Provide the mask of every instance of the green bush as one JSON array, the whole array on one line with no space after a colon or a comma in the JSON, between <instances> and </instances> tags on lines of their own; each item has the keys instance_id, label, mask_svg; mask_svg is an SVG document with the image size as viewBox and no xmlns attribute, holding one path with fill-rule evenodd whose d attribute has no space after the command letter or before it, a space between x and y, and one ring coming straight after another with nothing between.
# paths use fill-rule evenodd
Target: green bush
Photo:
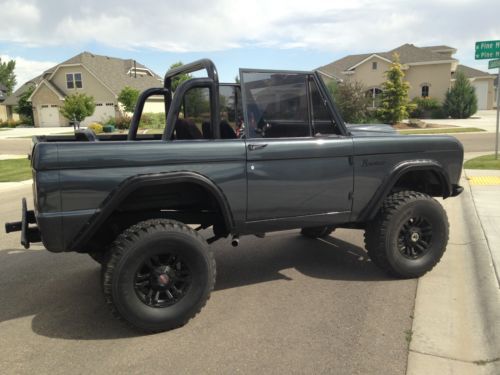
<instances>
[{"instance_id":1,"label":"green bush","mask_svg":"<svg viewBox=\"0 0 500 375\"><path fill-rule=\"evenodd\" d=\"M339 83L332 81L327 84L327 87L336 105L339 110L344 121L348 123L365 123L369 117L369 113L368 109L370 100L366 95L366 89L361 82L353 81L344 81Z\"/></svg>"},{"instance_id":2,"label":"green bush","mask_svg":"<svg viewBox=\"0 0 500 375\"><path fill-rule=\"evenodd\" d=\"M451 89L448 89L443 106L445 113L453 118L467 118L474 114L477 110L477 97L474 88L464 74L458 71L455 75L455 81Z\"/></svg>"},{"instance_id":3,"label":"green bush","mask_svg":"<svg viewBox=\"0 0 500 375\"><path fill-rule=\"evenodd\" d=\"M115 119L115 125L117 129L126 130L130 128L130 124L131 120L129 117L125 116L120 116Z\"/></svg>"},{"instance_id":4,"label":"green bush","mask_svg":"<svg viewBox=\"0 0 500 375\"><path fill-rule=\"evenodd\" d=\"M23 124L23 121L21 120L8 120L4 121L0 121L0 128L15 128L18 126Z\"/></svg>"},{"instance_id":5,"label":"green bush","mask_svg":"<svg viewBox=\"0 0 500 375\"><path fill-rule=\"evenodd\" d=\"M442 112L442 108L438 100L434 98L430 97L418 97L411 100L410 106L413 107L410 112L410 118L436 118L435 115ZM438 118L443 118L442 116Z\"/></svg>"},{"instance_id":6,"label":"green bush","mask_svg":"<svg viewBox=\"0 0 500 375\"><path fill-rule=\"evenodd\" d=\"M114 125L112 125L106 124L108 125L103 125L103 129L104 133L112 133L115 129Z\"/></svg>"},{"instance_id":7,"label":"green bush","mask_svg":"<svg viewBox=\"0 0 500 375\"><path fill-rule=\"evenodd\" d=\"M103 132L103 125L102 125L98 123L91 123L87 128L92 130L94 133L98 134Z\"/></svg>"},{"instance_id":8,"label":"green bush","mask_svg":"<svg viewBox=\"0 0 500 375\"><path fill-rule=\"evenodd\" d=\"M160 129L164 128L165 124L165 113L162 112L158 113L151 113L147 112L149 113L142 113L140 121L139 127L143 128L156 129Z\"/></svg>"}]
</instances>

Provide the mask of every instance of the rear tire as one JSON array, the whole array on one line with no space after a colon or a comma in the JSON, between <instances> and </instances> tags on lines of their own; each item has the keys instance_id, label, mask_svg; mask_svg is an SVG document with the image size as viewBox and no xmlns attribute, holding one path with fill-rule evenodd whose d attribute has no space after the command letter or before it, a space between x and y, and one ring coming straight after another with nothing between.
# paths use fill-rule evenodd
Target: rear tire
<instances>
[{"instance_id":1,"label":"rear tire","mask_svg":"<svg viewBox=\"0 0 500 375\"><path fill-rule=\"evenodd\" d=\"M334 227L330 226L323 226L319 227L314 227L304 228L301 230L301 234L306 237L313 239L326 237L332 233L335 229Z\"/></svg>"},{"instance_id":2,"label":"rear tire","mask_svg":"<svg viewBox=\"0 0 500 375\"><path fill-rule=\"evenodd\" d=\"M413 278L422 276L433 268L440 260L445 250L448 241L449 231L449 226L446 213L441 205L434 199L426 194L412 191L402 191L389 196L384 202L382 207L376 217L367 226L365 233L365 245L370 257L375 264L387 273L398 278Z\"/></svg>"},{"instance_id":3,"label":"rear tire","mask_svg":"<svg viewBox=\"0 0 500 375\"><path fill-rule=\"evenodd\" d=\"M123 232L114 242L110 250L110 257L103 271L103 290L105 299L114 315L125 320L135 327L148 332L156 332L169 330L182 326L202 309L209 297L215 283L216 270L215 261L207 243L200 235L185 224L173 220L161 219L153 219L138 223Z\"/></svg>"}]
</instances>

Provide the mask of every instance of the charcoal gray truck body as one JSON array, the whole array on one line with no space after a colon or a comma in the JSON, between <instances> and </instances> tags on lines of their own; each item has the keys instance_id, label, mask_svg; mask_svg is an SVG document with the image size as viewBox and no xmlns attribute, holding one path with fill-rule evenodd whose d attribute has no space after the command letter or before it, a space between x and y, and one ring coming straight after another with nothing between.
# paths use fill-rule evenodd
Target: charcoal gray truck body
<instances>
[{"instance_id":1,"label":"charcoal gray truck body","mask_svg":"<svg viewBox=\"0 0 500 375\"><path fill-rule=\"evenodd\" d=\"M128 135L95 135L88 130L73 135L34 137L32 152L34 210L23 209L23 221L5 224L8 232L21 230L23 244L41 240L49 252L88 252L103 265L105 295L113 310L135 326L150 331L164 330L180 326L201 309L213 285L216 268L206 242L186 224L196 224L199 230L212 227L214 233L207 243L229 236L237 241L240 236L297 228L310 237L326 236L336 227L367 229L366 246L375 263L398 277L416 277L431 269L439 259L446 245L448 226L444 212L431 197L453 197L461 192L459 181L463 159L463 146L454 138L446 136L407 136L398 134L388 125L350 125L343 122L319 75L314 72L290 72L240 70L241 85L219 85L215 66L208 60L201 60L167 72L164 87L147 90L140 97ZM116 272L126 257L116 247L127 248L131 226L139 241L149 241L148 231L174 236L195 239L199 255L205 262L199 283L205 285L184 311L182 307L196 288L195 266L183 251L183 241L172 253L177 262L158 252L154 266L148 267L139 252L134 272L123 269L123 274L148 275L148 289L134 286L140 306L124 306L120 299L120 288L127 283ZM152 95L164 96L166 112L165 128L162 134L137 134L145 100ZM171 84L176 75L205 69L208 78L194 78L181 84L172 96ZM202 112L189 108L194 89L207 104ZM175 272L184 268L190 271L189 282L173 281ZM430 211L417 212L422 202ZM164 309L167 318L156 317ZM179 308L174 319L168 314ZM377 232L388 233L382 240ZM173 290L184 290L177 297ZM241 130L237 138L235 126ZM406 209L406 216L397 216Z\"/></svg>"}]
</instances>

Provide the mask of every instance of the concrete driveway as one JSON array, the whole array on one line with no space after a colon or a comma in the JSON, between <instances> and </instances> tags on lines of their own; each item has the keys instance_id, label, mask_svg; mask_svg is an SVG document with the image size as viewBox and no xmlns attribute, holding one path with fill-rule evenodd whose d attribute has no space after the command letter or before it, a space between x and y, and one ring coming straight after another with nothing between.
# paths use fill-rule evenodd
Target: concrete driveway
<instances>
[{"instance_id":1,"label":"concrete driveway","mask_svg":"<svg viewBox=\"0 0 500 375\"><path fill-rule=\"evenodd\" d=\"M448 125L464 127L475 127L483 129L489 132L496 132L496 110L482 110L467 119L428 119L424 122L441 125Z\"/></svg>"}]
</instances>

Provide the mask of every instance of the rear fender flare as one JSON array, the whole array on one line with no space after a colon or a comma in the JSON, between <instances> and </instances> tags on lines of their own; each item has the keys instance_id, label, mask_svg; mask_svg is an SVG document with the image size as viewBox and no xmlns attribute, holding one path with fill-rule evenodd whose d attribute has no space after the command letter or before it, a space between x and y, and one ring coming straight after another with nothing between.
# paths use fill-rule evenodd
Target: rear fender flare
<instances>
[{"instance_id":1,"label":"rear fender flare","mask_svg":"<svg viewBox=\"0 0 500 375\"><path fill-rule=\"evenodd\" d=\"M222 190L211 180L207 177L198 173L186 171L184 172L176 172L138 175L126 179L115 188L101 204L99 208L82 229L68 247L70 250L76 250L84 246L85 242L93 236L99 228L109 217L119 205L125 199L134 191L141 187L171 184L188 182L196 184L206 189L215 197L220 208L226 227L229 233L234 227L234 222L229 204Z\"/></svg>"}]
</instances>

